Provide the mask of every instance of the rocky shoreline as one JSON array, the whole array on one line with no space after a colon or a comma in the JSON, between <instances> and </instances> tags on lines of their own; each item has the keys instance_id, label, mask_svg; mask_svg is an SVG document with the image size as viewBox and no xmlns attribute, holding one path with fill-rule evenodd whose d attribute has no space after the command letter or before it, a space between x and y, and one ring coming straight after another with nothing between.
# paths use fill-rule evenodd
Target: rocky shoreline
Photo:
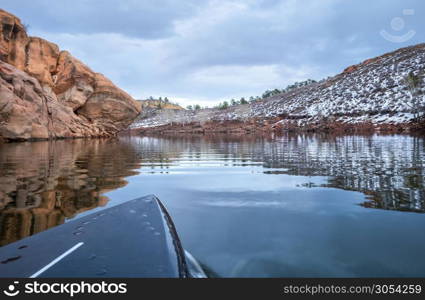
<instances>
[{"instance_id":1,"label":"rocky shoreline","mask_svg":"<svg viewBox=\"0 0 425 300\"><path fill-rule=\"evenodd\" d=\"M151 127L136 128L125 131L127 133L137 135L173 135L212 134L232 134L236 135L255 134L263 134L293 132L298 133L324 133L347 134L384 133L392 134L401 133L409 134L425 132L425 122L414 122L398 124L376 124L369 122L356 123L352 124L335 121L327 121L308 123L300 127L297 122L293 120L274 118L265 120L255 119L247 121L240 121L236 120L228 121L215 121L183 123L175 123Z\"/></svg>"}]
</instances>

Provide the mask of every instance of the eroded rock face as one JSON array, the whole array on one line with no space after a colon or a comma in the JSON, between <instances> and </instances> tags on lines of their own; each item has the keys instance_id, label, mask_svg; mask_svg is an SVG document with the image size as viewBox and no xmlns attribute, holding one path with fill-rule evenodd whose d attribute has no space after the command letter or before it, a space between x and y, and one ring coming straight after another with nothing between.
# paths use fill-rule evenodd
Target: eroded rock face
<instances>
[{"instance_id":1,"label":"eroded rock face","mask_svg":"<svg viewBox=\"0 0 425 300\"><path fill-rule=\"evenodd\" d=\"M25 49L29 38L26 33L25 29L19 19L3 10L0 10L0 23L1 27L0 42L0 58L1 60L9 62L17 67L22 70L25 68L25 56L26 58Z\"/></svg>"},{"instance_id":2,"label":"eroded rock face","mask_svg":"<svg viewBox=\"0 0 425 300\"><path fill-rule=\"evenodd\" d=\"M0 136L11 140L37 138L44 139L49 137L49 130L48 113L45 95L42 88L36 79L10 65L0 61Z\"/></svg>"},{"instance_id":3,"label":"eroded rock face","mask_svg":"<svg viewBox=\"0 0 425 300\"><path fill-rule=\"evenodd\" d=\"M66 51L60 51L58 46L40 38L28 36L23 25L18 18L1 9L0 12L0 138L7 140L17 140L80 137L111 136L128 127L141 111L140 104L102 75L93 71Z\"/></svg>"}]
</instances>

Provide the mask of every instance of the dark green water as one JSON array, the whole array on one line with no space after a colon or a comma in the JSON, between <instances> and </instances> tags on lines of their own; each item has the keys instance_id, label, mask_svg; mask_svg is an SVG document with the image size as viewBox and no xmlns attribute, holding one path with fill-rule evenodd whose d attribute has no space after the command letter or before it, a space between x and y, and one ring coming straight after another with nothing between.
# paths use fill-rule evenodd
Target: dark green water
<instances>
[{"instance_id":1,"label":"dark green water","mask_svg":"<svg viewBox=\"0 0 425 300\"><path fill-rule=\"evenodd\" d=\"M0 245L4 245L78 217L147 194L155 194L164 202L175 222L185 248L213 273L224 277L329 276L425 276L425 192L424 183L425 148L424 139L410 136L352 136L332 137L295 135L271 138L249 136L245 137L125 138L114 140L81 140L4 144L0 145Z\"/></svg>"}]
</instances>

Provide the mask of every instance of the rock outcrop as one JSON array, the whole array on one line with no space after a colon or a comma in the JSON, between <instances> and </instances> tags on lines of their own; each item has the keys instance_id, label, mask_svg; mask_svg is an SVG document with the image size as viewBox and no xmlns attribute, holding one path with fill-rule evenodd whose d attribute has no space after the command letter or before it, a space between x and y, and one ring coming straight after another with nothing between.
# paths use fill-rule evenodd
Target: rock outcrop
<instances>
[{"instance_id":1,"label":"rock outcrop","mask_svg":"<svg viewBox=\"0 0 425 300\"><path fill-rule=\"evenodd\" d=\"M22 140L60 138L95 137L109 137L128 127L141 111L140 104L102 75L93 71L66 51L60 51L58 46L43 39L28 36L24 27L19 19L6 11L0 9L0 139L7 140Z\"/></svg>"},{"instance_id":2,"label":"rock outcrop","mask_svg":"<svg viewBox=\"0 0 425 300\"><path fill-rule=\"evenodd\" d=\"M185 111L185 109L176 103L174 103L167 101L156 99L149 99L145 100L137 100L141 105L142 112L138 116L134 121L132 126L141 122L146 119L152 118L153 116L162 115L172 115L181 111Z\"/></svg>"},{"instance_id":3,"label":"rock outcrop","mask_svg":"<svg viewBox=\"0 0 425 300\"><path fill-rule=\"evenodd\" d=\"M168 110L183 110L185 109L178 104L177 103L173 103L167 100L166 101L157 99L147 99L145 100L137 100L141 105L142 109L149 109Z\"/></svg>"}]
</instances>

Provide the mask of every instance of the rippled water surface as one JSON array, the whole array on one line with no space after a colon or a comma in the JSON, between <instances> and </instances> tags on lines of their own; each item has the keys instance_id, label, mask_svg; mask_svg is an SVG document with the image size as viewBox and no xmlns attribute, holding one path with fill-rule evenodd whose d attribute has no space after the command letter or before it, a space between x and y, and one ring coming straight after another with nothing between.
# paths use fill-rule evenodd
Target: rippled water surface
<instances>
[{"instance_id":1,"label":"rippled water surface","mask_svg":"<svg viewBox=\"0 0 425 300\"><path fill-rule=\"evenodd\" d=\"M135 137L112 140L81 140L4 144L0 145L0 245L4 245L86 214L147 194L155 194L164 202L174 220L184 245L213 275L229 277L238 276L425 276L425 195L424 182L425 147L424 139L410 136L345 136L339 137L294 135L270 138L250 136L244 137L185 137L173 138Z\"/></svg>"}]
</instances>

